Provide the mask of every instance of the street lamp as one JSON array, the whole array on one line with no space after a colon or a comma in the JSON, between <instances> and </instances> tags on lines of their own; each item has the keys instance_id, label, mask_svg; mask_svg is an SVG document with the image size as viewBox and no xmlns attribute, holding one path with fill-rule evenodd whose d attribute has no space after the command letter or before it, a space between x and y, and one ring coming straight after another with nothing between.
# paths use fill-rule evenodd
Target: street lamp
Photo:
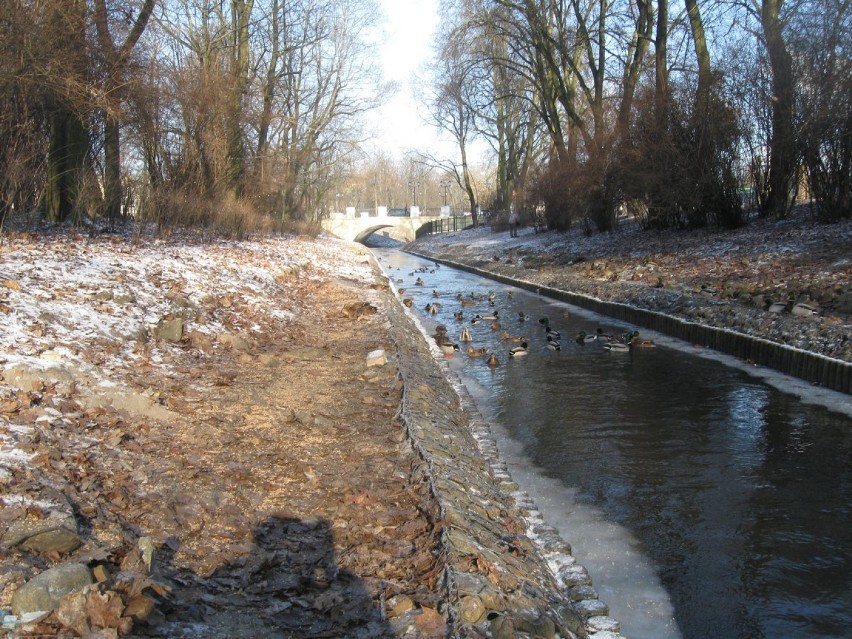
<instances>
[{"instance_id":1,"label":"street lamp","mask_svg":"<svg viewBox=\"0 0 852 639\"><path fill-rule=\"evenodd\" d=\"M417 186L420 180L412 179L408 182L409 186L413 189L413 206L417 206L416 199L416 194Z\"/></svg>"},{"instance_id":2,"label":"street lamp","mask_svg":"<svg viewBox=\"0 0 852 639\"><path fill-rule=\"evenodd\" d=\"M443 201L444 206L447 206L448 202L448 188L450 185L450 181L445 179L440 182L440 185L443 187L444 191L444 203Z\"/></svg>"}]
</instances>

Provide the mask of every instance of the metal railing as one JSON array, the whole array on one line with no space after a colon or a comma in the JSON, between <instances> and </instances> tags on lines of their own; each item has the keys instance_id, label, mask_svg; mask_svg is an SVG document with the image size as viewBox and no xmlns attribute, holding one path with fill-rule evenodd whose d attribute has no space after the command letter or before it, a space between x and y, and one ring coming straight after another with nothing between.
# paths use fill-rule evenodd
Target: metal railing
<instances>
[{"instance_id":1,"label":"metal railing","mask_svg":"<svg viewBox=\"0 0 852 639\"><path fill-rule=\"evenodd\" d=\"M417 238L427 235L459 231L472 226L473 222L471 217L461 216L452 216L431 221L424 224L415 232Z\"/></svg>"}]
</instances>

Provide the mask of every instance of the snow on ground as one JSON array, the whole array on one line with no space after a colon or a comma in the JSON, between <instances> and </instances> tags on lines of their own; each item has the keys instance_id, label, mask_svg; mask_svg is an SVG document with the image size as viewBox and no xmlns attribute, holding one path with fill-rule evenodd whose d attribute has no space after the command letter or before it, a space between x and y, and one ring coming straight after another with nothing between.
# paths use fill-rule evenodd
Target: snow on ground
<instances>
[{"instance_id":1,"label":"snow on ground","mask_svg":"<svg viewBox=\"0 0 852 639\"><path fill-rule=\"evenodd\" d=\"M22 396L54 383L69 388L65 395L84 392L111 396L125 385L124 377L147 367L157 367L170 376L180 374L166 370L175 364L170 352L187 346L154 340L151 333L163 318L184 317L194 334L208 335L213 343L218 336L229 334L248 336L260 329L286 325L305 310L299 288L320 286L327 279L348 280L362 285L374 281L369 258L354 251L349 243L327 239L320 241L290 237L237 242L221 241L201 244L176 241L151 240L136 244L122 237L90 239L79 235L39 236L5 236L0 247L0 313L3 325L0 341L0 477L9 475L3 467L24 465L31 456L15 448L12 436L25 426L13 423L18 410L33 400ZM62 418L62 413L48 405L40 409L51 419Z\"/></svg>"}]
</instances>

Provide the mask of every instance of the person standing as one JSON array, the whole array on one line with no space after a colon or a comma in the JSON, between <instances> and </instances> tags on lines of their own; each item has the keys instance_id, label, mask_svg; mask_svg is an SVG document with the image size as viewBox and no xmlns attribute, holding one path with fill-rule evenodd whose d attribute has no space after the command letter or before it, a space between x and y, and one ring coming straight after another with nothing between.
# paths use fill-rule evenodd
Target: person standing
<instances>
[{"instance_id":1,"label":"person standing","mask_svg":"<svg viewBox=\"0 0 852 639\"><path fill-rule=\"evenodd\" d=\"M508 220L510 229L510 237L518 237L518 233L520 221L520 217L516 205L516 193L513 191L510 203L510 211Z\"/></svg>"}]
</instances>

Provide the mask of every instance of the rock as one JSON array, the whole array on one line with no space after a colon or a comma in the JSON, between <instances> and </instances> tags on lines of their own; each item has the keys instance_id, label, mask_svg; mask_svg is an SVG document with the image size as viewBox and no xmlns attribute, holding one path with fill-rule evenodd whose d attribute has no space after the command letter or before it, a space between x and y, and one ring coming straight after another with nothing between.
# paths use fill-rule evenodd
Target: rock
<instances>
[{"instance_id":1,"label":"rock","mask_svg":"<svg viewBox=\"0 0 852 639\"><path fill-rule=\"evenodd\" d=\"M221 344L229 346L234 350L242 352L247 352L251 350L251 344L245 339L239 336L229 333L222 333L217 336L217 341Z\"/></svg>"},{"instance_id":2,"label":"rock","mask_svg":"<svg viewBox=\"0 0 852 639\"><path fill-rule=\"evenodd\" d=\"M398 617L416 608L414 601L410 597L403 595L398 595L387 600L388 615L391 617Z\"/></svg>"},{"instance_id":3,"label":"rock","mask_svg":"<svg viewBox=\"0 0 852 639\"><path fill-rule=\"evenodd\" d=\"M64 554L72 551L82 545L82 541L78 535L78 526L70 506L62 496L54 495L54 499L58 500L63 504L49 512L48 516L36 519L30 517L13 522L2 537L3 544L10 547L18 545L22 548L29 551L42 554L54 552Z\"/></svg>"},{"instance_id":4,"label":"rock","mask_svg":"<svg viewBox=\"0 0 852 639\"><path fill-rule=\"evenodd\" d=\"M152 330L152 334L156 340L173 343L177 343L183 338L184 326L184 320L180 317L168 318L170 317L163 317Z\"/></svg>"},{"instance_id":5,"label":"rock","mask_svg":"<svg viewBox=\"0 0 852 639\"><path fill-rule=\"evenodd\" d=\"M65 393L74 379L74 374L64 366L55 364L51 356L55 354L52 350L42 354L42 359L49 363L44 365L36 364L19 363L9 366L3 370L3 381L9 385L28 392L39 392L47 385L56 384L58 392Z\"/></svg>"},{"instance_id":6,"label":"rock","mask_svg":"<svg viewBox=\"0 0 852 639\"><path fill-rule=\"evenodd\" d=\"M368 367L377 366L382 366L387 363L387 360L384 349L379 349L371 352L367 355L366 364Z\"/></svg>"},{"instance_id":7,"label":"rock","mask_svg":"<svg viewBox=\"0 0 852 639\"><path fill-rule=\"evenodd\" d=\"M478 624L484 617L487 611L481 599L474 595L461 598L460 603L460 614L463 621L468 624Z\"/></svg>"},{"instance_id":8,"label":"rock","mask_svg":"<svg viewBox=\"0 0 852 639\"><path fill-rule=\"evenodd\" d=\"M19 588L14 595L12 601L12 610L16 615L45 610L53 610L58 606L62 597L71 593L80 591L93 582L91 573L86 565L75 563L67 563L52 568L41 573Z\"/></svg>"}]
</instances>

